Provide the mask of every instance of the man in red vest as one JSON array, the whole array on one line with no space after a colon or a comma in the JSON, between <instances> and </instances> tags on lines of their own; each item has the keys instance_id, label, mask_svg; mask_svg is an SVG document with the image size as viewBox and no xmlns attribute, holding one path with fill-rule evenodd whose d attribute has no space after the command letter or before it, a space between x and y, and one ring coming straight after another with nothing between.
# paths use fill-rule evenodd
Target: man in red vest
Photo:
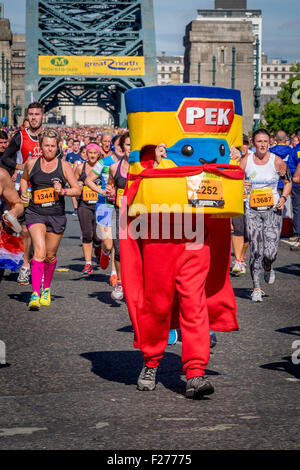
<instances>
[{"instance_id":1,"label":"man in red vest","mask_svg":"<svg viewBox=\"0 0 300 470\"><path fill-rule=\"evenodd\" d=\"M29 123L29 127L20 129L12 138L1 159L0 167L6 169L10 175L15 181L15 187L19 191L21 175L24 169L24 166L28 157L37 157L41 156L41 150L39 145L38 136L42 129L42 125L44 117L44 113L43 104L36 102L32 102L28 107L26 117ZM24 262L20 270L18 278L18 283L21 285L28 285L30 278L30 269L29 260L31 244L31 240L26 226L24 222L23 215L19 220L22 226L22 230L21 235L24 241L25 246L24 257Z\"/></svg>"}]
</instances>

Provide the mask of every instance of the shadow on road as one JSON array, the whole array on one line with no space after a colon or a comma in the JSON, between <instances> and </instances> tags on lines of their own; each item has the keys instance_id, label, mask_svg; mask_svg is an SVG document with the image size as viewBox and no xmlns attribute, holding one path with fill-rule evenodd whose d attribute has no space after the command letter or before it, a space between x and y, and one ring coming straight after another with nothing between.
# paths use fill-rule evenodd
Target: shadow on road
<instances>
[{"instance_id":1,"label":"shadow on road","mask_svg":"<svg viewBox=\"0 0 300 470\"><path fill-rule=\"evenodd\" d=\"M234 293L236 297L244 299L251 299L251 295L252 289L246 288L234 288Z\"/></svg>"},{"instance_id":2,"label":"shadow on road","mask_svg":"<svg viewBox=\"0 0 300 470\"><path fill-rule=\"evenodd\" d=\"M22 292L18 294L8 294L8 297L13 300L15 300L21 303L28 303L31 295L31 291L29 292ZM54 301L54 303L56 299L63 299L66 297L51 294L51 301Z\"/></svg>"},{"instance_id":3,"label":"shadow on road","mask_svg":"<svg viewBox=\"0 0 300 470\"><path fill-rule=\"evenodd\" d=\"M114 382L123 383L126 385L136 385L139 374L143 366L143 359L140 351L98 351L80 354L80 356L90 361L92 365L91 371L103 379ZM182 365L180 357L177 354L166 352L162 360L159 368L157 377L159 383L161 383L167 388L176 393L184 395L185 393L186 382L181 379L182 371ZM206 375L220 375L214 371L206 370Z\"/></svg>"},{"instance_id":4,"label":"shadow on road","mask_svg":"<svg viewBox=\"0 0 300 470\"><path fill-rule=\"evenodd\" d=\"M287 356L288 357L283 357L283 362L277 362L266 364L260 366L261 368L266 369L282 372L285 372L290 375L298 379L300 379L300 370L299 365L293 364L291 360L291 357Z\"/></svg>"},{"instance_id":5,"label":"shadow on road","mask_svg":"<svg viewBox=\"0 0 300 470\"><path fill-rule=\"evenodd\" d=\"M288 334L294 335L296 336L300 336L300 326L297 326L293 327L288 327L280 329L274 330L277 332Z\"/></svg>"},{"instance_id":6,"label":"shadow on road","mask_svg":"<svg viewBox=\"0 0 300 470\"><path fill-rule=\"evenodd\" d=\"M112 307L117 308L115 307L119 307L123 304L117 302L111 298L111 292L105 291L101 291L103 292L95 292L88 295L90 299L91 298L97 298L100 302L111 306Z\"/></svg>"},{"instance_id":7,"label":"shadow on road","mask_svg":"<svg viewBox=\"0 0 300 470\"><path fill-rule=\"evenodd\" d=\"M21 303L28 303L31 295L31 292L20 292L22 293L8 294L8 296L11 300L15 300Z\"/></svg>"},{"instance_id":8,"label":"shadow on road","mask_svg":"<svg viewBox=\"0 0 300 470\"><path fill-rule=\"evenodd\" d=\"M132 325L127 325L129 326L126 326L116 330L116 331L128 333L134 333L134 331Z\"/></svg>"},{"instance_id":9,"label":"shadow on road","mask_svg":"<svg viewBox=\"0 0 300 470\"><path fill-rule=\"evenodd\" d=\"M292 264L284 266L276 268L275 267L275 271L277 271L281 273L297 276L300 276L300 264Z\"/></svg>"}]
</instances>

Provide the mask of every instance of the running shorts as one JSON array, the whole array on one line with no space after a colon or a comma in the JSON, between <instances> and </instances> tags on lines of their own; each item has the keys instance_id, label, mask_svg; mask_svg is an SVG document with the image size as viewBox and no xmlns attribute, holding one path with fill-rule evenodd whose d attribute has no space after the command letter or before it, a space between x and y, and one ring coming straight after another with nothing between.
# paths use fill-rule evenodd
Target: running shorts
<instances>
[{"instance_id":1,"label":"running shorts","mask_svg":"<svg viewBox=\"0 0 300 470\"><path fill-rule=\"evenodd\" d=\"M27 229L31 226L35 224L44 224L46 227L46 231L54 233L59 234L65 231L66 225L67 220L65 215L57 215L53 216L43 215L38 214L27 208L25 215L25 222Z\"/></svg>"}]
</instances>

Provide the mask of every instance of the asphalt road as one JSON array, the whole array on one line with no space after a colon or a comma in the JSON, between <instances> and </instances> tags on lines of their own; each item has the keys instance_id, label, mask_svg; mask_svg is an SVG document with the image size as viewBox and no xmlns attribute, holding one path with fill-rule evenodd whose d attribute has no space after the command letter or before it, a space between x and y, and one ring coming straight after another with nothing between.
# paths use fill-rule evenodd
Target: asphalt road
<instances>
[{"instance_id":1,"label":"asphalt road","mask_svg":"<svg viewBox=\"0 0 300 470\"><path fill-rule=\"evenodd\" d=\"M67 229L58 254L58 268L69 268L68 272L56 272L52 288L52 305L37 312L28 311L27 304L31 291L30 286L20 287L16 282L17 274L6 272L0 287L1 306L0 327L0 338L6 345L6 366L0 367L0 449L49 449L160 450L299 449L299 403L300 366L291 361L300 362L300 328L299 309L300 251L291 251L287 244L281 242L276 267L276 283L263 287L268 297L260 304L250 302L251 283L249 273L242 277L232 279L238 306L239 331L229 334L217 333L218 341L211 357L207 372L215 387L215 394L201 401L188 400L184 397L185 381L181 371L181 343L168 347L159 371L157 389L153 392L141 392L136 390L136 381L142 365L141 354L132 347L133 335L125 303L111 301L108 280L109 272L98 269L88 279L80 276L83 263L78 219L69 213Z\"/></svg>"}]
</instances>

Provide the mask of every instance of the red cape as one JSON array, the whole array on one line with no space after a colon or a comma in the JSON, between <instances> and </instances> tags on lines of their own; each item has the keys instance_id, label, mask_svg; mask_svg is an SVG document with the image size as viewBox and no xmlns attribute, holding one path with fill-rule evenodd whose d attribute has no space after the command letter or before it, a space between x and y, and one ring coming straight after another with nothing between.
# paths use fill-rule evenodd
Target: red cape
<instances>
[{"instance_id":1,"label":"red cape","mask_svg":"<svg viewBox=\"0 0 300 470\"><path fill-rule=\"evenodd\" d=\"M229 272L231 253L231 236L230 219L222 219L207 217L205 222L210 232L210 243L211 259L210 268L205 287L210 325L211 330L226 332L234 331L239 329L236 314L236 305L235 296L231 285ZM127 220L126 233L120 237L121 267L122 282L130 317L135 332L134 346L139 349L139 333L137 317L143 302L143 260L139 241L130 237L129 230L131 220L128 216L127 207L124 203L122 209L122 218ZM127 205L131 202L138 188L138 183L134 182L129 189L127 185L124 195L127 199ZM176 300L174 298L171 327L179 328L179 312ZM149 169L143 172L147 176L158 176L157 169L153 170ZM170 175L170 170L160 170L165 178L166 172ZM138 178L140 182L144 174L139 174ZM137 178L133 175L129 175L129 180ZM237 176L236 171L233 177L241 177L241 173ZM212 166L210 165L206 170L212 171ZM175 172L178 172L178 168L174 168Z\"/></svg>"}]
</instances>

